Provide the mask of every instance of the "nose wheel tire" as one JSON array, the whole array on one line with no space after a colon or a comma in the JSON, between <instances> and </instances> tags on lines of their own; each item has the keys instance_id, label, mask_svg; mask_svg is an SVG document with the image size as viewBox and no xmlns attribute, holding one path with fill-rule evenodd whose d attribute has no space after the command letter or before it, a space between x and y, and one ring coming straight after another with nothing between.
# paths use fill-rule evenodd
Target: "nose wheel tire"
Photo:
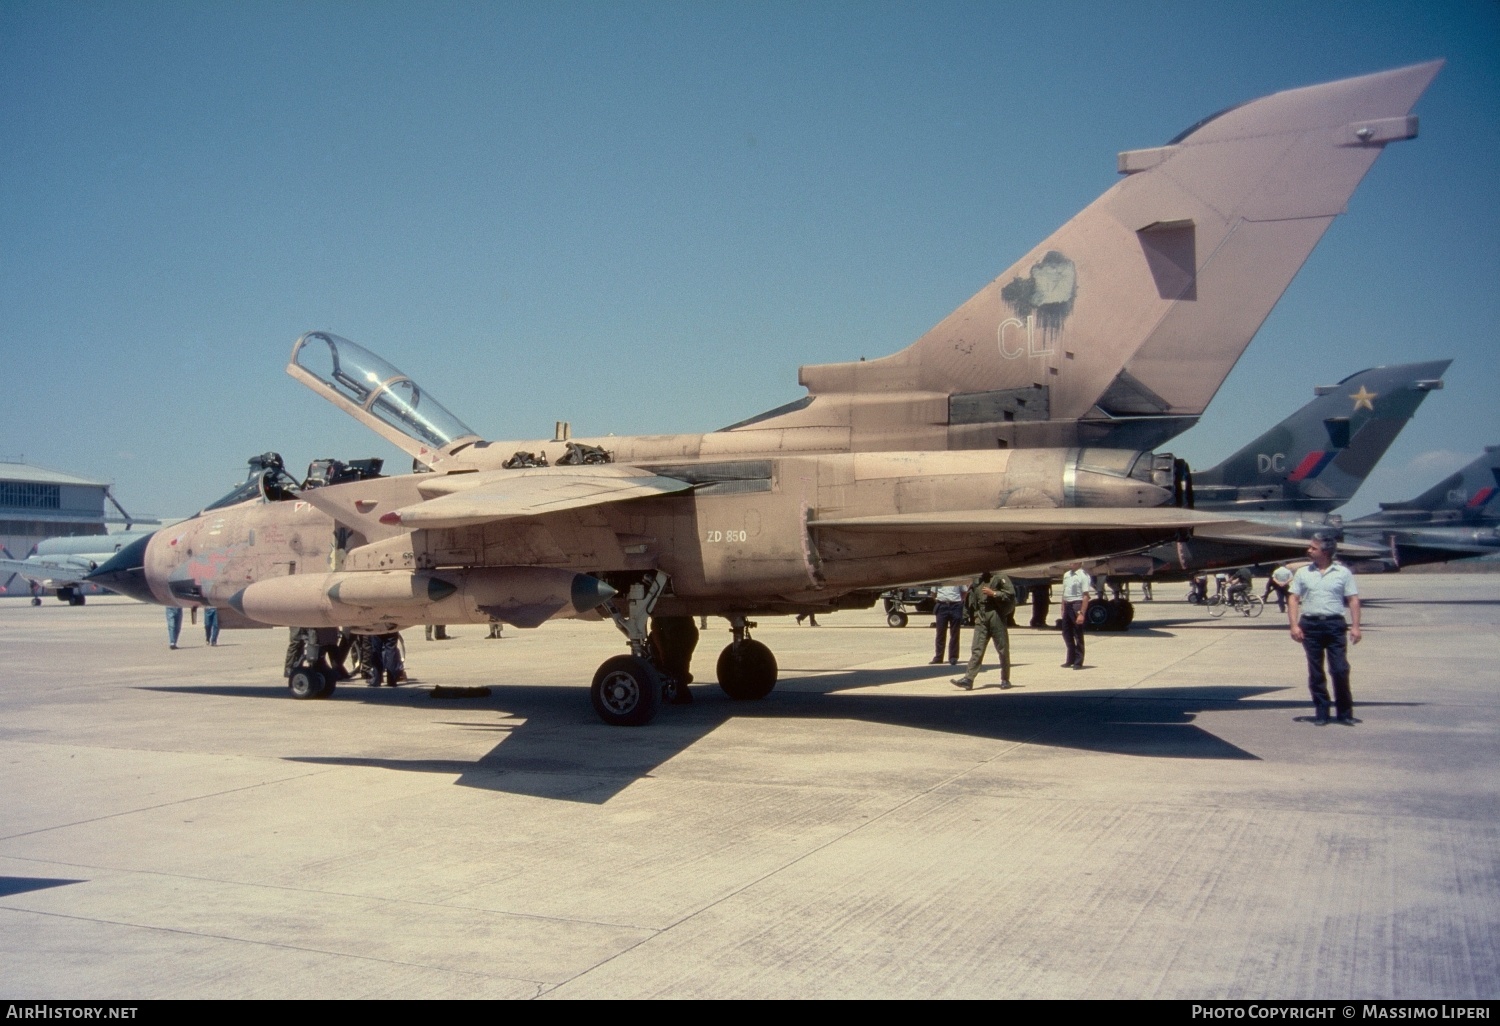
<instances>
[{"instance_id":1,"label":"nose wheel tire","mask_svg":"<svg viewBox=\"0 0 1500 1026\"><path fill-rule=\"evenodd\" d=\"M632 655L620 655L605 661L595 674L591 688L591 700L596 713L605 723L616 726L638 726L648 724L655 716L660 706L662 685L657 673L646 660Z\"/></svg>"},{"instance_id":2,"label":"nose wheel tire","mask_svg":"<svg viewBox=\"0 0 1500 1026\"><path fill-rule=\"evenodd\" d=\"M303 700L323 697L333 689L321 673L315 670L299 668L293 672L288 681L292 697Z\"/></svg>"},{"instance_id":3,"label":"nose wheel tire","mask_svg":"<svg viewBox=\"0 0 1500 1026\"><path fill-rule=\"evenodd\" d=\"M767 646L750 638L729 645L722 651L717 664L717 676L721 688L730 698L738 700L759 700L770 694L776 684L778 669L774 656Z\"/></svg>"}]
</instances>

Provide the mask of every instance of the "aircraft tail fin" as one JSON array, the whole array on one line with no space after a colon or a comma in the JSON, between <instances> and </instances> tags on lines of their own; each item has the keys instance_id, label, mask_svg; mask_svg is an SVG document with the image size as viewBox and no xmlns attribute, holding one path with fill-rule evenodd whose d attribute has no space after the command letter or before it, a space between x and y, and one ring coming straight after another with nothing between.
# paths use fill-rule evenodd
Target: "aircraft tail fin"
<instances>
[{"instance_id":1,"label":"aircraft tail fin","mask_svg":"<svg viewBox=\"0 0 1500 1026\"><path fill-rule=\"evenodd\" d=\"M1500 494L1500 446L1488 446L1481 455L1453 474L1448 476L1415 498L1404 502L1379 504L1383 513L1417 512L1432 513L1450 513L1462 516L1479 516Z\"/></svg>"},{"instance_id":2,"label":"aircraft tail fin","mask_svg":"<svg viewBox=\"0 0 1500 1026\"><path fill-rule=\"evenodd\" d=\"M1125 177L908 348L881 359L800 368L810 399L726 430L809 427L846 427L854 448L975 448L1079 444L1148 449L1194 424L1284 290L1387 143L1415 137L1418 123L1409 113L1443 63L1437 61L1270 95L1208 117L1161 147L1119 153L1118 169Z\"/></svg>"},{"instance_id":3,"label":"aircraft tail fin","mask_svg":"<svg viewBox=\"0 0 1500 1026\"><path fill-rule=\"evenodd\" d=\"M1348 502L1430 391L1440 389L1450 359L1368 369L1348 377L1335 386L1319 387L1311 402L1213 468L1193 473L1198 508L1234 507L1249 510L1297 510L1330 511Z\"/></svg>"}]
</instances>

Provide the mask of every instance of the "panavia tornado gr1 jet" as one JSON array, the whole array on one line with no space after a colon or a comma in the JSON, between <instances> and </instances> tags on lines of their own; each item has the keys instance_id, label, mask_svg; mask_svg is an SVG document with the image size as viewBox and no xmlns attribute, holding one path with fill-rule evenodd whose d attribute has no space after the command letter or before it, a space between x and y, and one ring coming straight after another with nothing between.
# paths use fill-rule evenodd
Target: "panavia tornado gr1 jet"
<instances>
[{"instance_id":1,"label":"panavia tornado gr1 jet","mask_svg":"<svg viewBox=\"0 0 1500 1026\"><path fill-rule=\"evenodd\" d=\"M1477 458L1409 501L1380 504L1380 511L1342 524L1341 557L1359 572L1390 572L1408 566L1470 558L1500 553L1500 457L1500 446L1488 446Z\"/></svg>"},{"instance_id":2,"label":"panavia tornado gr1 jet","mask_svg":"<svg viewBox=\"0 0 1500 1026\"><path fill-rule=\"evenodd\" d=\"M610 724L647 723L663 697L685 701L698 614L727 617L733 638L717 660L718 683L734 698L764 698L777 682L774 654L750 636L752 615L867 604L883 586L1075 557L1091 558L1165 542L1224 519L1185 509L1187 468L1168 455L1142 451L1190 426L1385 144L1417 134L1410 110L1441 65L1437 62L1273 95L1205 119L1164 146L1119 155L1120 182L910 347L886 359L801 368L802 400L707 434L573 440L487 442L380 357L336 335L314 331L297 340L287 372L413 456L427 472L308 487L277 480L243 503L223 505L134 545L95 573L102 584L165 604L223 606L257 623L381 633L414 624L496 620L529 627L558 616L608 616L627 637L631 652L602 664L591 686L594 709Z\"/></svg>"}]
</instances>

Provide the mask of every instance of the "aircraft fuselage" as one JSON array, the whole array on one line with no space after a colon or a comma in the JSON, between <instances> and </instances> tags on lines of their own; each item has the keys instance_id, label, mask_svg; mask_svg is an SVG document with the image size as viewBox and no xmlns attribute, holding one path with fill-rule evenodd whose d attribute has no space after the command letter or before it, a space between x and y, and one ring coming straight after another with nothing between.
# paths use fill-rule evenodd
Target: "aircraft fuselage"
<instances>
[{"instance_id":1,"label":"aircraft fuselage","mask_svg":"<svg viewBox=\"0 0 1500 1026\"><path fill-rule=\"evenodd\" d=\"M811 603L836 604L843 596L915 578L959 575L1046 559L1097 556L1162 540L1163 530L1125 527L1066 535L966 531L961 527L914 531L819 526L821 522L881 515L932 515L954 511L1075 507L1150 508L1171 502L1170 482L1152 481L1150 455L1109 470L1088 467L1073 450L1020 450L991 452L850 454L649 466L656 473L695 481L693 490L677 494L470 526L412 530L380 523L382 514L423 501L418 489L432 474L352 482L303 494L323 500L255 501L217 510L156 533L142 560L152 599L165 604L235 605L237 596L252 584L297 575L428 575L460 586L467 575L489 568L539 568L596 576L662 569L672 583L659 608L664 614L762 612ZM494 603L463 603L460 593L424 598L419 589L382 604L374 600L363 620L344 609L342 625L367 626L494 619ZM319 508L334 500L352 511L346 522ZM311 608L283 613L290 623L307 624Z\"/></svg>"}]
</instances>

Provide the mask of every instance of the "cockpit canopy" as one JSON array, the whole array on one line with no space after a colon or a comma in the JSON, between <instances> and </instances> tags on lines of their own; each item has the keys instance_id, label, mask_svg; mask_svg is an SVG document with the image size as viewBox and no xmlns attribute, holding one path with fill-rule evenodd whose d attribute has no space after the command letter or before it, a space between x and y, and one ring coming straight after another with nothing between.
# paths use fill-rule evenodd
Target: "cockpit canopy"
<instances>
[{"instance_id":1,"label":"cockpit canopy","mask_svg":"<svg viewBox=\"0 0 1500 1026\"><path fill-rule=\"evenodd\" d=\"M228 494L207 506L196 515L201 515L211 510L232 506L255 499L270 502L294 498L300 484L286 472L281 456L273 451L251 458L248 462L249 470L246 479Z\"/></svg>"},{"instance_id":2,"label":"cockpit canopy","mask_svg":"<svg viewBox=\"0 0 1500 1026\"><path fill-rule=\"evenodd\" d=\"M319 330L302 335L295 343L287 370L293 376L418 458L432 451L441 451L460 439L479 437L408 377L380 357L345 338Z\"/></svg>"}]
</instances>

